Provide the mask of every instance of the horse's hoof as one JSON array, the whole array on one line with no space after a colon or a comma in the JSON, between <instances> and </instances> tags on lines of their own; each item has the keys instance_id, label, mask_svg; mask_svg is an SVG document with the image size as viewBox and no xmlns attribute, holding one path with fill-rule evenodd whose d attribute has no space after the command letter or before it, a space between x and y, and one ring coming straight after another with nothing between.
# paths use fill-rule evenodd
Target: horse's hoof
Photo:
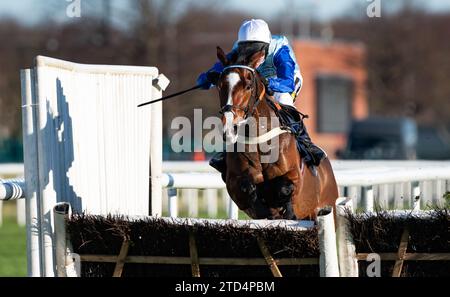
<instances>
[{"instance_id":1,"label":"horse's hoof","mask_svg":"<svg viewBox=\"0 0 450 297\"><path fill-rule=\"evenodd\" d=\"M289 185L282 186L280 189L280 194L283 196L289 196L293 193L294 189L294 185L293 184L289 184Z\"/></svg>"},{"instance_id":2,"label":"horse's hoof","mask_svg":"<svg viewBox=\"0 0 450 297\"><path fill-rule=\"evenodd\" d=\"M288 203L284 209L283 207L282 214L283 219L292 220L297 220L297 218L293 210L292 205L293 204Z\"/></svg>"},{"instance_id":3,"label":"horse's hoof","mask_svg":"<svg viewBox=\"0 0 450 297\"><path fill-rule=\"evenodd\" d=\"M256 192L256 185L248 181L243 181L240 188L242 192L248 194L253 194L251 193Z\"/></svg>"},{"instance_id":4,"label":"horse's hoof","mask_svg":"<svg viewBox=\"0 0 450 297\"><path fill-rule=\"evenodd\" d=\"M250 180L246 180L241 183L240 190L248 196L251 204L254 204L257 198L257 189L256 185L249 181Z\"/></svg>"},{"instance_id":5,"label":"horse's hoof","mask_svg":"<svg viewBox=\"0 0 450 297\"><path fill-rule=\"evenodd\" d=\"M253 192L249 194L250 203L253 204L255 203L258 197L256 191L253 191Z\"/></svg>"},{"instance_id":6,"label":"horse's hoof","mask_svg":"<svg viewBox=\"0 0 450 297\"><path fill-rule=\"evenodd\" d=\"M295 188L295 186L291 183L290 182L283 185L279 187L278 201L276 201L276 205L281 205L279 206L289 203L291 200L291 198Z\"/></svg>"}]
</instances>

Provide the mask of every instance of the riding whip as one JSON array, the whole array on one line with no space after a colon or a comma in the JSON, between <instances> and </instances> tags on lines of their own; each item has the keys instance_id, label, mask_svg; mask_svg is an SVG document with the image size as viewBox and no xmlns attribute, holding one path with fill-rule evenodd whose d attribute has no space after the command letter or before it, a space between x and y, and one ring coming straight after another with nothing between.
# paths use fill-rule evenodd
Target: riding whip
<instances>
[{"instance_id":1,"label":"riding whip","mask_svg":"<svg viewBox=\"0 0 450 297\"><path fill-rule=\"evenodd\" d=\"M175 97L199 88L203 87L203 85L197 85L195 86L190 88L173 94L168 95L158 99L153 100L143 103L139 104L137 107L141 107L147 105L161 101Z\"/></svg>"}]
</instances>

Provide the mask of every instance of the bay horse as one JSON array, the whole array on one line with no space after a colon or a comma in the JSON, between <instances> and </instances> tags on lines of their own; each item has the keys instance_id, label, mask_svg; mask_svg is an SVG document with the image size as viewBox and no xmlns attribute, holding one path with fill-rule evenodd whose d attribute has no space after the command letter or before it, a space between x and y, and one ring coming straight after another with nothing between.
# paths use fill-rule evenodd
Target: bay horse
<instances>
[{"instance_id":1,"label":"bay horse","mask_svg":"<svg viewBox=\"0 0 450 297\"><path fill-rule=\"evenodd\" d=\"M226 152L226 171L222 173L229 195L241 210L254 219L315 219L318 210L323 207L329 205L333 207L338 196L338 189L330 162L327 156L318 166L315 174L304 165L298 151L294 134L288 133L279 133L277 159L271 163L260 162L263 156L258 143L258 150L251 152L250 150ZM228 58L220 47L217 47L217 56L224 68L218 79L216 84L219 94L224 132L224 139L229 143L236 146L239 136L237 131L239 126L249 118L253 117L259 126L263 117L272 118L277 116L273 106L274 99L266 93L264 84L256 69L264 61L265 51L257 52L250 57L243 59L236 56ZM267 131L272 132L277 128L267 121Z\"/></svg>"}]
</instances>

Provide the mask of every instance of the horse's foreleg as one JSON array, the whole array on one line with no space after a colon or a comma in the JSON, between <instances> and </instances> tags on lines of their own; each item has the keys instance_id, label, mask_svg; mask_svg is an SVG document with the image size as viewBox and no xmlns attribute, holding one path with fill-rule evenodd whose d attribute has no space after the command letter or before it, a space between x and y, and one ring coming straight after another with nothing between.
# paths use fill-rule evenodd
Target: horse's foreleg
<instances>
[{"instance_id":1,"label":"horse's foreleg","mask_svg":"<svg viewBox=\"0 0 450 297\"><path fill-rule=\"evenodd\" d=\"M278 192L279 201L284 204L291 201L292 194L294 193L295 188L294 184L291 180L287 179L283 179L280 181L279 188L279 194Z\"/></svg>"},{"instance_id":2,"label":"horse's foreleg","mask_svg":"<svg viewBox=\"0 0 450 297\"><path fill-rule=\"evenodd\" d=\"M240 190L243 194L247 196L249 201L250 205L252 205L256 202L257 198L257 190L256 186L250 178L246 177L245 177L240 180Z\"/></svg>"},{"instance_id":3,"label":"horse's foreleg","mask_svg":"<svg viewBox=\"0 0 450 297\"><path fill-rule=\"evenodd\" d=\"M263 202L260 196L259 198L257 186L254 181L254 178L250 176L239 176L229 174L227 181L227 189L229 194L232 199L237 205L239 209L243 211L253 219L264 219L268 217L269 213L267 207L263 203Z\"/></svg>"}]
</instances>

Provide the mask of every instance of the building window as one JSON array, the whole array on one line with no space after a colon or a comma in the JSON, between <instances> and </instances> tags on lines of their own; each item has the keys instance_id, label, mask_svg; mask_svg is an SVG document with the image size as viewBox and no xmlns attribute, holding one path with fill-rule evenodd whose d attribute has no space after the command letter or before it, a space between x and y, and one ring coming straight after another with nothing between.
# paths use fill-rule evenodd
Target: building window
<instances>
[{"instance_id":1,"label":"building window","mask_svg":"<svg viewBox=\"0 0 450 297\"><path fill-rule=\"evenodd\" d=\"M318 132L327 133L347 133L351 121L352 113L353 81L352 79L342 76L334 75L321 75L316 78L317 94L317 121Z\"/></svg>"}]
</instances>

